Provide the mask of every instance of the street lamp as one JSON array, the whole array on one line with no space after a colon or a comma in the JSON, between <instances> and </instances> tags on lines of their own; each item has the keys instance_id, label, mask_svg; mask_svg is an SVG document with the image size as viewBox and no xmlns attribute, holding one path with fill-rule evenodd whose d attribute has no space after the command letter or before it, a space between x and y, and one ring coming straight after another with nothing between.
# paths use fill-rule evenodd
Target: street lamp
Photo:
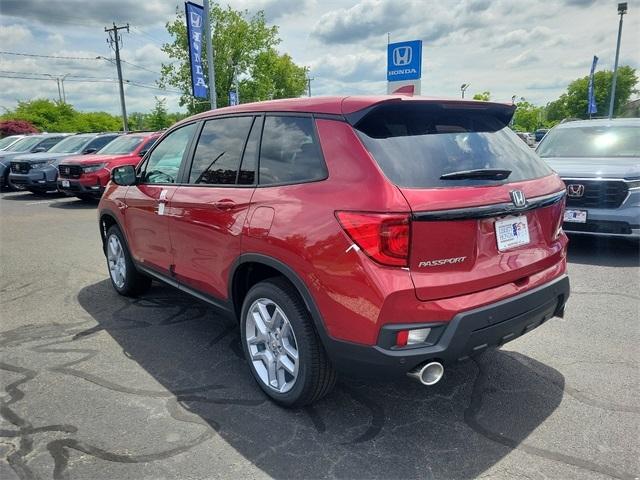
<instances>
[{"instance_id":1,"label":"street lamp","mask_svg":"<svg viewBox=\"0 0 640 480\"><path fill-rule=\"evenodd\" d=\"M623 2L618 4L618 13L620 16L616 50L613 77L611 91L609 110L608 118L611 119L613 115L615 97L617 78L617 74L621 36L623 21L623 17L627 12L627 3Z\"/></svg>"},{"instance_id":2,"label":"street lamp","mask_svg":"<svg viewBox=\"0 0 640 480\"><path fill-rule=\"evenodd\" d=\"M465 97L465 92L468 88L471 85L469 84L463 83L460 88L461 92L461 98L464 99Z\"/></svg>"}]
</instances>

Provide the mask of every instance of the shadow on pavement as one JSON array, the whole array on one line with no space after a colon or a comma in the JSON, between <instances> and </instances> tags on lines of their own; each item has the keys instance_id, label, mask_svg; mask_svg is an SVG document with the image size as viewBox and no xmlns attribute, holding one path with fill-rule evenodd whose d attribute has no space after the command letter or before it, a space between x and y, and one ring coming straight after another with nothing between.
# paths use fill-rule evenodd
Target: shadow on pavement
<instances>
[{"instance_id":1,"label":"shadow on pavement","mask_svg":"<svg viewBox=\"0 0 640 480\"><path fill-rule=\"evenodd\" d=\"M79 199L75 199L71 197L66 197L60 200L69 200L67 201L60 201L49 204L49 207L53 208L64 209L76 210L81 209L96 209L99 201L86 201Z\"/></svg>"},{"instance_id":2,"label":"shadow on pavement","mask_svg":"<svg viewBox=\"0 0 640 480\"><path fill-rule=\"evenodd\" d=\"M167 414L180 421L207 424L248 460L274 478L469 478L481 474L519 445L559 406L563 395L564 377L554 369L516 353L497 351L489 352L472 361L447 369L444 380L430 389L406 378L378 384L342 378L329 396L312 406L296 410L285 410L268 401L254 382L243 359L238 330L233 320L225 319L207 305L171 288L155 284L149 293L137 299L126 299L113 292L109 280L82 289L78 296L80 304L97 322L96 326L74 336L80 347L82 340L104 330L121 346L125 355L136 362L176 398L167 404ZM118 387L110 378L93 382L120 392L131 393L131 388ZM141 428L149 419L139 418ZM142 374L130 371L131 378Z\"/></svg>"},{"instance_id":3,"label":"shadow on pavement","mask_svg":"<svg viewBox=\"0 0 640 480\"><path fill-rule=\"evenodd\" d=\"M27 191L17 191L15 192L3 193L1 197L2 200L21 201L35 201L51 199L61 198L65 195L59 192L45 193L34 193Z\"/></svg>"},{"instance_id":4,"label":"shadow on pavement","mask_svg":"<svg viewBox=\"0 0 640 480\"><path fill-rule=\"evenodd\" d=\"M624 267L636 267L640 265L640 241L622 238L579 235L571 235L568 251L568 258L569 262L574 263L599 266Z\"/></svg>"}]
</instances>

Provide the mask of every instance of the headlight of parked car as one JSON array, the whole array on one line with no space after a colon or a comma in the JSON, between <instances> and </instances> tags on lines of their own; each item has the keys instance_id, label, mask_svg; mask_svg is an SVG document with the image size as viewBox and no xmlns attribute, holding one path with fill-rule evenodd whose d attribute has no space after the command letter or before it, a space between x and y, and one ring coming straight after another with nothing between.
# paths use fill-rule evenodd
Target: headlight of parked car
<instances>
[{"instance_id":1,"label":"headlight of parked car","mask_svg":"<svg viewBox=\"0 0 640 480\"><path fill-rule=\"evenodd\" d=\"M31 168L32 170L36 170L41 169L51 164L51 161L45 161L43 162L33 163L31 164Z\"/></svg>"},{"instance_id":2,"label":"headlight of parked car","mask_svg":"<svg viewBox=\"0 0 640 480\"><path fill-rule=\"evenodd\" d=\"M90 173L98 171L104 168L106 164L104 163L99 163L101 164L97 164L83 167L83 172L86 173Z\"/></svg>"}]
</instances>

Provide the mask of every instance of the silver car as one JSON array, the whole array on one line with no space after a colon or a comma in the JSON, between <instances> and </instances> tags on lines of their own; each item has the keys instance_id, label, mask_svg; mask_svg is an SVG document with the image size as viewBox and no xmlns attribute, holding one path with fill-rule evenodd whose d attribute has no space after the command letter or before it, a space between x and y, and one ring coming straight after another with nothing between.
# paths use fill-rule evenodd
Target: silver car
<instances>
[{"instance_id":1,"label":"silver car","mask_svg":"<svg viewBox=\"0 0 640 480\"><path fill-rule=\"evenodd\" d=\"M536 151L563 179L567 187L567 200L563 228L568 233L640 238L640 118L625 118L624 119L575 121L558 125L546 134Z\"/></svg>"}]
</instances>

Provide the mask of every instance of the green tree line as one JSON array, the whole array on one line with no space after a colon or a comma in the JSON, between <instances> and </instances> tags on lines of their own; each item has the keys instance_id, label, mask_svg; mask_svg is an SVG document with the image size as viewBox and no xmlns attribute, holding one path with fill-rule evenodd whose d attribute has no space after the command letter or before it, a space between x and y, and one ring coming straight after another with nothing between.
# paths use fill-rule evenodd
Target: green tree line
<instances>
[{"instance_id":1,"label":"green tree line","mask_svg":"<svg viewBox=\"0 0 640 480\"><path fill-rule=\"evenodd\" d=\"M71 104L45 99L37 99L28 101L20 101L14 110L9 110L0 116L0 120L20 120L28 122L40 131L47 132L87 132L118 131L122 130L122 117L113 115L106 112L82 112L75 109ZM153 131L167 128L177 121L185 117L184 113L168 113L166 106L166 100L155 97L155 108L149 113L133 112L128 117L131 130L144 130Z\"/></svg>"},{"instance_id":2,"label":"green tree line","mask_svg":"<svg viewBox=\"0 0 640 480\"><path fill-rule=\"evenodd\" d=\"M587 111L589 75L570 82L566 90L557 100L550 102L543 106L537 106L523 99L517 102L512 127L518 131L533 131L539 128L549 128L567 118L589 119ZM632 95L638 93L637 85L638 79L635 69L629 66L619 66L614 107L614 116L626 115L625 106L629 101ZM605 70L594 73L594 91L597 109L596 113L592 115L593 118L606 117L608 113L613 75L612 71ZM490 101L491 95L488 90L474 95L474 100Z\"/></svg>"}]
</instances>

